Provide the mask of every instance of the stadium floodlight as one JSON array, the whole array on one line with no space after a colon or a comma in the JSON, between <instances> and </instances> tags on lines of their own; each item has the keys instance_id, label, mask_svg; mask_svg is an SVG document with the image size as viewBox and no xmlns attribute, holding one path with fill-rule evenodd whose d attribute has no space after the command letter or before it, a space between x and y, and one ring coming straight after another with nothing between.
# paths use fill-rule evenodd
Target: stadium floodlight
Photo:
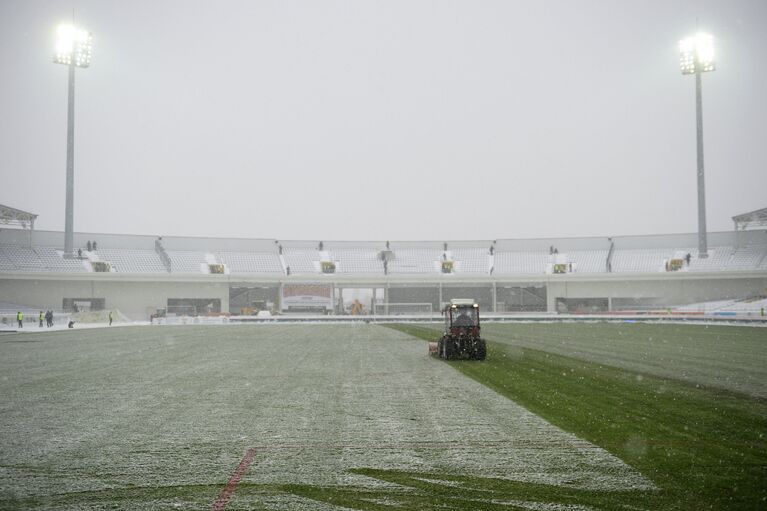
<instances>
[{"instance_id":1,"label":"stadium floodlight","mask_svg":"<svg viewBox=\"0 0 767 511\"><path fill-rule=\"evenodd\" d=\"M682 75L694 74L699 70L702 72L715 71L713 38L710 34L700 33L696 35L683 40L679 42L681 62L680 60Z\"/></svg>"},{"instance_id":2,"label":"stadium floodlight","mask_svg":"<svg viewBox=\"0 0 767 511\"><path fill-rule=\"evenodd\" d=\"M90 32L71 25L60 25L57 30L57 38L53 62L67 66L69 71L68 94L68 119L67 142L66 188L65 235L65 244L64 253L65 257L74 257L73 235L74 157L74 100L75 68L88 68L91 62L92 36Z\"/></svg>"},{"instance_id":3,"label":"stadium floodlight","mask_svg":"<svg viewBox=\"0 0 767 511\"><path fill-rule=\"evenodd\" d=\"M680 63L682 75L694 74L696 78L696 110L697 132L697 171L698 193L698 212L699 258L708 258L707 242L705 204L704 156L703 147L702 89L702 72L715 71L713 37L705 33L700 33L679 42L681 58Z\"/></svg>"},{"instance_id":4,"label":"stadium floodlight","mask_svg":"<svg viewBox=\"0 0 767 511\"><path fill-rule=\"evenodd\" d=\"M85 30L79 29L71 25L60 25L57 30L57 39L54 57L54 62L66 65L74 65L77 67L85 68L89 67L91 61L92 39L92 35Z\"/></svg>"}]
</instances>

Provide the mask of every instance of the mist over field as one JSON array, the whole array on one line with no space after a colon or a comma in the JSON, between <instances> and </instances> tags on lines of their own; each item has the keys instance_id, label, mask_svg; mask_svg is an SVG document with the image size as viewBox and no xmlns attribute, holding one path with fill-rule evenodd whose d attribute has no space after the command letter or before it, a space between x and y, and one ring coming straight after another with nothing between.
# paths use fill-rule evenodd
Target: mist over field
<instances>
[{"instance_id":1,"label":"mist over field","mask_svg":"<svg viewBox=\"0 0 767 511\"><path fill-rule=\"evenodd\" d=\"M76 182L75 224L78 231L298 239L483 239L694 232L696 228L695 79L680 74L678 41L699 29L715 35L717 70L703 78L709 230L730 230L732 215L764 207L762 190L767 189L765 135L767 71L761 63L767 50L767 6L761 1L708 2L481 2L248 2L232 0L219 4L179 1L121 3L83 0L67 4L12 0L0 4L0 58L6 70L0 89L0 173L9 186L0 189L0 202L40 214L38 229L63 228L66 127L66 68L51 63L56 24L73 20L93 33L93 65L77 73Z\"/></svg>"}]
</instances>

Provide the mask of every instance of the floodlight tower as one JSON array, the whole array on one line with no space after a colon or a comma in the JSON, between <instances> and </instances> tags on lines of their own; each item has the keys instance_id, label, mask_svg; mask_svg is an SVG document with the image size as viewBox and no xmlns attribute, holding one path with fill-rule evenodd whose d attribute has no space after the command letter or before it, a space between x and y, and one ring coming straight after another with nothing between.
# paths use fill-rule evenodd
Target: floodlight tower
<instances>
[{"instance_id":1,"label":"floodlight tower","mask_svg":"<svg viewBox=\"0 0 767 511\"><path fill-rule=\"evenodd\" d=\"M698 204L699 258L708 258L707 247L707 242L705 202L704 163L703 140L702 95L702 72L715 71L714 57L713 38L710 34L699 33L694 36L680 41L681 63L681 71L683 75L694 74L696 79L696 109L697 131L697 170Z\"/></svg>"},{"instance_id":2,"label":"floodlight tower","mask_svg":"<svg viewBox=\"0 0 767 511\"><path fill-rule=\"evenodd\" d=\"M91 59L92 39L91 33L70 25L60 25L57 30L56 50L53 59L54 63L62 64L68 66L68 117L67 140L66 189L65 234L64 257L74 257L73 236L73 208L74 182L74 103L75 71L76 67L85 68L89 67Z\"/></svg>"}]
</instances>

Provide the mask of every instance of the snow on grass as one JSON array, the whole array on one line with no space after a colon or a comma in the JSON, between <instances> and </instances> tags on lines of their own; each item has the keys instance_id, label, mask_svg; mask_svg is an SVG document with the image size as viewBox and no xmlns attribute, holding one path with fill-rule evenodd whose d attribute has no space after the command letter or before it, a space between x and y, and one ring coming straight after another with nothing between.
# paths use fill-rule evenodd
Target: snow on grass
<instances>
[{"instance_id":1,"label":"snow on grass","mask_svg":"<svg viewBox=\"0 0 767 511\"><path fill-rule=\"evenodd\" d=\"M393 330L370 325L251 325L222 328L190 327L121 328L4 336L0 343L0 500L28 498L46 499L75 492L114 492L136 488L164 488L182 495L186 486L209 485L211 489L198 489L200 504L213 501L248 447L256 448L256 457L241 483L271 486L282 484L384 486L392 484L347 471L357 467L493 477L598 490L653 489L652 483L609 453L565 432L426 354L425 344ZM255 492L256 503L268 509L290 509L299 497Z\"/></svg>"}]
</instances>

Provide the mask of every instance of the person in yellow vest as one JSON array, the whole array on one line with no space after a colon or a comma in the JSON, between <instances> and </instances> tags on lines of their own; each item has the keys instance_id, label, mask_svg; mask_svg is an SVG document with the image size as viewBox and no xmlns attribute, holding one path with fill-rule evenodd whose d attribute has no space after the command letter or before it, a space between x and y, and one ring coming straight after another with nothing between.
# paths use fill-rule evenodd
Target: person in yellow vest
<instances>
[{"instance_id":1,"label":"person in yellow vest","mask_svg":"<svg viewBox=\"0 0 767 511\"><path fill-rule=\"evenodd\" d=\"M108 315L109 325L110 326L112 325L113 319L113 314L111 310L110 310Z\"/></svg>"},{"instance_id":2,"label":"person in yellow vest","mask_svg":"<svg viewBox=\"0 0 767 511\"><path fill-rule=\"evenodd\" d=\"M44 315L42 311L40 311L39 314L39 327L43 327L43 323Z\"/></svg>"},{"instance_id":3,"label":"person in yellow vest","mask_svg":"<svg viewBox=\"0 0 767 511\"><path fill-rule=\"evenodd\" d=\"M18 327L21 328L23 327L23 315L21 311L18 311L17 313L17 317Z\"/></svg>"}]
</instances>

